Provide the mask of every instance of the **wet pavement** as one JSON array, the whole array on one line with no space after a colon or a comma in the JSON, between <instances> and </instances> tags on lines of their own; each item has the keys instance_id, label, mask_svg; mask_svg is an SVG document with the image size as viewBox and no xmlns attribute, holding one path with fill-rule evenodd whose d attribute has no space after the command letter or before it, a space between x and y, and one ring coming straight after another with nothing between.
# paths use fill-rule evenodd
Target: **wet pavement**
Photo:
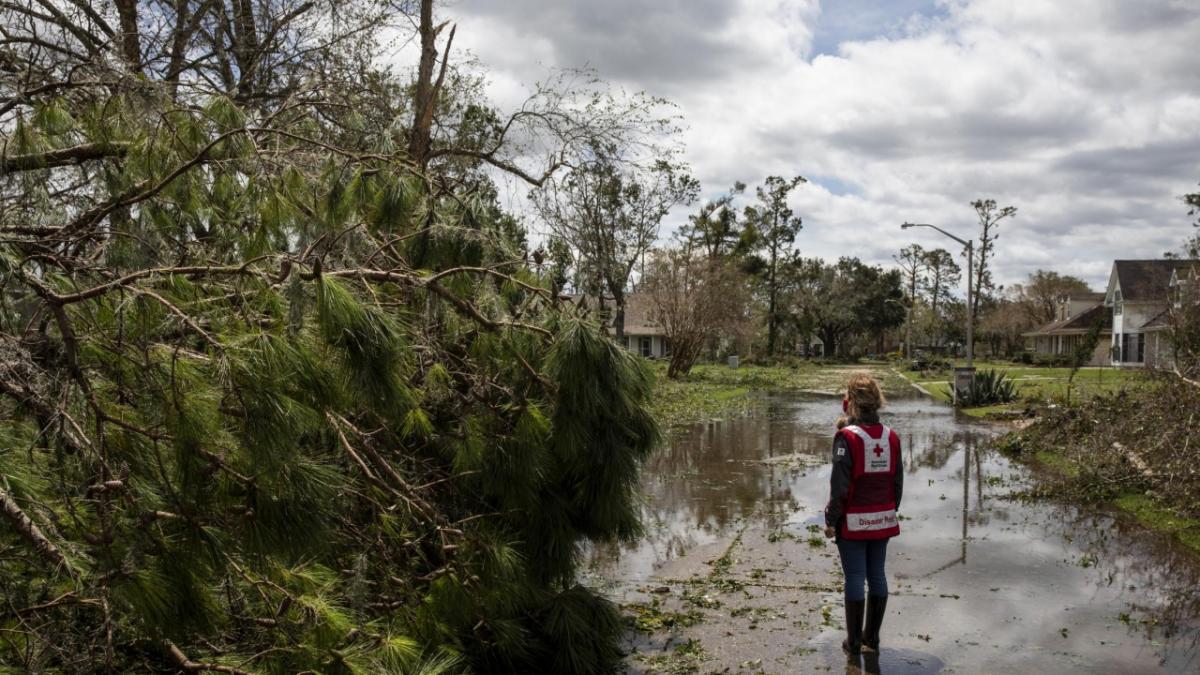
<instances>
[{"instance_id":1,"label":"wet pavement","mask_svg":"<svg viewBox=\"0 0 1200 675\"><path fill-rule=\"evenodd\" d=\"M644 632L630 633L628 672L767 673L844 672L923 673L1115 673L1200 672L1200 559L1176 542L1106 514L1059 504L1030 502L1010 497L1028 486L1028 472L987 448L987 440L1005 429L955 415L952 409L919 396L893 400L883 417L901 435L906 473L900 536L890 543L888 565L891 594L878 661L848 663L840 648L842 633L841 577L835 547L819 534L828 486L828 454L838 398L765 396L750 417L679 428L647 465L644 477L646 535L636 543L591 550L587 582L601 587L643 621Z\"/></svg>"}]
</instances>

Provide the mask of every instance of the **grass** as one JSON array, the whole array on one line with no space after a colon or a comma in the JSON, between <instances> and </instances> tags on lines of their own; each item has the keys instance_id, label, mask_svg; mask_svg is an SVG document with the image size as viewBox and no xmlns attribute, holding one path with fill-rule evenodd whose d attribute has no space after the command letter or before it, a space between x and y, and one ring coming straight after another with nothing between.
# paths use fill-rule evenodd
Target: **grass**
<instances>
[{"instance_id":1,"label":"grass","mask_svg":"<svg viewBox=\"0 0 1200 675\"><path fill-rule=\"evenodd\" d=\"M1076 478L1079 474L1079 468L1076 463L1065 457L1047 450L1042 450L1034 453L1034 460L1039 464L1049 469L1054 472L1070 478Z\"/></svg>"},{"instance_id":2,"label":"grass","mask_svg":"<svg viewBox=\"0 0 1200 675\"><path fill-rule=\"evenodd\" d=\"M1025 366L1004 362L976 362L976 370L992 369L1004 372L1016 384L1017 400L1012 403L964 410L966 414L978 417L998 416L1023 410L1029 402L1059 402L1067 400L1068 385L1072 400L1090 398L1098 394L1113 392L1125 387L1136 384L1145 377L1141 370L1087 367L1081 369L1069 386L1070 368ZM948 371L934 372L906 372L905 376L929 392L934 398L947 402L952 401L950 380L954 375Z\"/></svg>"},{"instance_id":3,"label":"grass","mask_svg":"<svg viewBox=\"0 0 1200 675\"><path fill-rule=\"evenodd\" d=\"M1141 523L1157 531L1173 535L1192 550L1200 553L1200 519L1180 517L1171 510L1160 505L1153 499L1143 493L1128 493L1115 498L1114 503L1118 508L1131 514Z\"/></svg>"},{"instance_id":4,"label":"grass","mask_svg":"<svg viewBox=\"0 0 1200 675\"><path fill-rule=\"evenodd\" d=\"M1153 530L1172 536L1196 553L1200 553L1200 519L1183 517L1158 503L1155 499L1144 492L1126 492L1106 501L1141 524ZM1080 472L1079 465L1072 459L1050 450L1043 449L1032 453L1032 459L1034 464L1051 473L1071 479L1078 479Z\"/></svg>"},{"instance_id":5,"label":"grass","mask_svg":"<svg viewBox=\"0 0 1200 675\"><path fill-rule=\"evenodd\" d=\"M861 371L869 372L880 380L886 392L895 392L907 387L907 382L893 371L889 365L881 362L845 365L798 362L790 366L742 366L734 370L725 365L699 364L685 378L674 380L667 379L665 363L654 363L657 379L652 407L657 417L666 426L737 417L746 414L753 405L753 393L775 391L817 392L832 395L838 395L851 373Z\"/></svg>"}]
</instances>

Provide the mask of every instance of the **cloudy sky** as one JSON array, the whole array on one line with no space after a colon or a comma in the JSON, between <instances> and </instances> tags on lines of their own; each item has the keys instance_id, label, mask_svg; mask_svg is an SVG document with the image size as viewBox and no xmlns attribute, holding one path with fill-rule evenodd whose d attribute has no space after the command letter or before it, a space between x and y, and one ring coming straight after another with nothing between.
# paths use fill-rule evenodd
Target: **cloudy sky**
<instances>
[{"instance_id":1,"label":"cloudy sky","mask_svg":"<svg viewBox=\"0 0 1200 675\"><path fill-rule=\"evenodd\" d=\"M996 267L999 282L1014 282L1038 267L1073 273L1101 287L1114 258L1155 257L1177 246L1192 232L1180 196L1200 183L1200 1L1184 0L456 0L441 11L458 24L455 48L469 50L488 68L492 93L501 104L514 104L553 68L586 66L623 88L668 97L680 106L686 122L687 157L708 196L718 195L739 179L753 186L769 174L802 175L811 181L796 191L792 204L806 224L797 243L803 254L835 257L848 253L881 264L910 241L929 246L953 244L930 230L901 232L903 220L929 222L972 237L979 229L968 201L982 196L1019 207L1018 216L1002 224ZM669 218L668 231L687 214L683 209Z\"/></svg>"}]
</instances>

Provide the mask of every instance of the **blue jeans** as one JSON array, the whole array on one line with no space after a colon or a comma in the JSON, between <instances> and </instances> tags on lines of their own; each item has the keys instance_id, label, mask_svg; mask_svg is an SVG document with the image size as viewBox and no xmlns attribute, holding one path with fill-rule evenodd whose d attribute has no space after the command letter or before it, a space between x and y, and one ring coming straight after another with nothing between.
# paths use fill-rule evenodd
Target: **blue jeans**
<instances>
[{"instance_id":1,"label":"blue jeans","mask_svg":"<svg viewBox=\"0 0 1200 675\"><path fill-rule=\"evenodd\" d=\"M861 601L865 599L864 590L864 580L869 587L870 594L874 596L888 596L888 591L885 570L885 562L888 539L868 540L851 540L839 538L837 544L845 579L845 600L850 601Z\"/></svg>"}]
</instances>

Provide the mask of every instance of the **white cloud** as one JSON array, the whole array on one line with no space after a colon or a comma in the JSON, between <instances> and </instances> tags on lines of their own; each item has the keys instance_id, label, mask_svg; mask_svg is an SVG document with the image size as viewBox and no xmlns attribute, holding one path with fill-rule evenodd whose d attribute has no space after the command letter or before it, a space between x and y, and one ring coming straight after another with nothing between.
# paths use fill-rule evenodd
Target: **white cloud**
<instances>
[{"instance_id":1,"label":"white cloud","mask_svg":"<svg viewBox=\"0 0 1200 675\"><path fill-rule=\"evenodd\" d=\"M817 0L673 0L661 2L562 0L557 2L465 0L445 11L459 22L458 44L470 49L488 68L496 97L508 103L520 97L518 83L537 80L553 67L589 66L625 88L665 95L679 103L687 121L688 158L709 195L721 193L736 179L753 184L769 174L802 174L815 179L795 193L794 205L807 224L797 243L806 254L830 257L847 254L882 263L917 235L897 229L903 219L934 222L968 236L976 230L970 199L986 195L1019 207L1018 217L1002 224L996 259L998 280L1011 284L1039 266L1080 274L1098 286L1115 257L1155 257L1189 235L1188 219L1177 197L1200 182L1200 62L1193 45L1200 32L1200 6L1185 1L1057 0L911 0L889 14L889 2L856 0L875 31L851 25L844 10L830 24L859 38L841 41L836 52L812 55L815 45L837 44L839 35L813 32L822 25ZM931 235L918 237L924 246L952 244ZM670 225L683 221L683 212L671 215Z\"/></svg>"}]
</instances>

